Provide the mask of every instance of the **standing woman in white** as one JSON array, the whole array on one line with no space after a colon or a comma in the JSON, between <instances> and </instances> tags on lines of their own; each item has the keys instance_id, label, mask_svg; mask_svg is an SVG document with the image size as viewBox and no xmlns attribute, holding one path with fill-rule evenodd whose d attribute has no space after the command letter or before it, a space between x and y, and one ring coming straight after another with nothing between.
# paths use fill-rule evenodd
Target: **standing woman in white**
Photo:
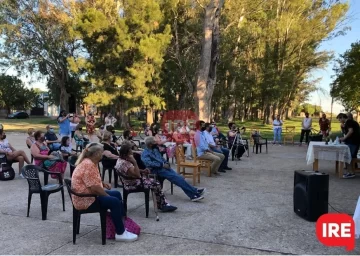
<instances>
[{"instance_id":1,"label":"standing woman in white","mask_svg":"<svg viewBox=\"0 0 360 256\"><path fill-rule=\"evenodd\" d=\"M105 131L107 126L111 126L115 127L115 122L116 124L117 120L115 117L114 118L110 112L107 117L105 119Z\"/></svg>"},{"instance_id":2,"label":"standing woman in white","mask_svg":"<svg viewBox=\"0 0 360 256\"><path fill-rule=\"evenodd\" d=\"M304 137L304 133L306 136L306 143L310 142L309 141L309 134L312 128L312 119L313 118L309 117L309 113L306 112L305 115L305 117L302 122L302 127L300 139L300 147L302 144L303 139Z\"/></svg>"},{"instance_id":3,"label":"standing woman in white","mask_svg":"<svg viewBox=\"0 0 360 256\"><path fill-rule=\"evenodd\" d=\"M280 115L277 115L275 119L273 121L273 126L274 138L273 143L275 146L277 139L279 145L281 144L281 140L282 128L283 122L280 118Z\"/></svg>"}]
</instances>

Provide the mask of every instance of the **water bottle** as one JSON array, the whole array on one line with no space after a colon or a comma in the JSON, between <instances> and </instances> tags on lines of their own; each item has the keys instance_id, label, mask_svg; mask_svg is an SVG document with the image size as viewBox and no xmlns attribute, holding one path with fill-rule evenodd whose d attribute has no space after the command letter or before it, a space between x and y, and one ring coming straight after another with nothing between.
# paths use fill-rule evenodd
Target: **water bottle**
<instances>
[{"instance_id":1,"label":"water bottle","mask_svg":"<svg viewBox=\"0 0 360 256\"><path fill-rule=\"evenodd\" d=\"M337 135L335 142L336 145L340 144L339 143L339 139Z\"/></svg>"}]
</instances>

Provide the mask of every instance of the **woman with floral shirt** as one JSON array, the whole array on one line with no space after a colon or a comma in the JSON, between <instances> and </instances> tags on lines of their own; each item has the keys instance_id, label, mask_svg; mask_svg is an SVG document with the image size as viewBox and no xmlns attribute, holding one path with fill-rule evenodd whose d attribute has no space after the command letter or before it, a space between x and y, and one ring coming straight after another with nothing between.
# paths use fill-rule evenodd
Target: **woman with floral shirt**
<instances>
[{"instance_id":1,"label":"woman with floral shirt","mask_svg":"<svg viewBox=\"0 0 360 256\"><path fill-rule=\"evenodd\" d=\"M175 211L178 207L173 206L168 203L162 190L161 185L158 181L146 177L146 175L150 173L148 169L140 170L134 157L132 152L130 143L123 143L120 149L120 157L117 161L115 168L119 175L119 176L123 181L126 190L135 190L142 187L151 189L155 193L156 197L157 204L157 208L163 212L170 212Z\"/></svg>"}]
</instances>

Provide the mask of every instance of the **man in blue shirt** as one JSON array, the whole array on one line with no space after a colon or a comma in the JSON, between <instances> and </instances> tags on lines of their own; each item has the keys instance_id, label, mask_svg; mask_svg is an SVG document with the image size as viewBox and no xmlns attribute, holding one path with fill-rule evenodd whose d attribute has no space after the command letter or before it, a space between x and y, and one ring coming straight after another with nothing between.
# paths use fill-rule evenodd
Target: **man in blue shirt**
<instances>
[{"instance_id":1,"label":"man in blue shirt","mask_svg":"<svg viewBox=\"0 0 360 256\"><path fill-rule=\"evenodd\" d=\"M204 134L205 128L204 124L206 123L203 121L197 121L196 124L196 128L197 130L194 139L196 147L197 153L197 159L211 160L212 161L211 170L214 175L219 175L219 172L226 172L225 170L220 167L225 157L222 153L219 153L211 151L208 143Z\"/></svg>"},{"instance_id":2,"label":"man in blue shirt","mask_svg":"<svg viewBox=\"0 0 360 256\"><path fill-rule=\"evenodd\" d=\"M71 115L67 114L65 110L62 110L57 120L59 125L59 133L60 137L68 136L71 137L71 133L70 122L69 118L70 116Z\"/></svg>"},{"instance_id":3,"label":"man in blue shirt","mask_svg":"<svg viewBox=\"0 0 360 256\"><path fill-rule=\"evenodd\" d=\"M232 168L228 167L228 162L229 150L220 146L216 145L216 144L212 135L211 134L212 126L211 128L210 123L205 123L205 130L203 133L207 142L208 142L210 150L217 153L223 154L225 157L220 167L221 168L224 170L232 170Z\"/></svg>"},{"instance_id":4,"label":"man in blue shirt","mask_svg":"<svg viewBox=\"0 0 360 256\"><path fill-rule=\"evenodd\" d=\"M158 176L168 180L181 188L190 199L192 201L198 201L204 198L203 194L205 193L205 188L199 189L192 186L186 182L184 178L171 169L170 164L163 158L158 149L154 137L150 136L145 139L146 149L142 152L141 157L142 161L148 169L150 169L152 173L158 175Z\"/></svg>"}]
</instances>

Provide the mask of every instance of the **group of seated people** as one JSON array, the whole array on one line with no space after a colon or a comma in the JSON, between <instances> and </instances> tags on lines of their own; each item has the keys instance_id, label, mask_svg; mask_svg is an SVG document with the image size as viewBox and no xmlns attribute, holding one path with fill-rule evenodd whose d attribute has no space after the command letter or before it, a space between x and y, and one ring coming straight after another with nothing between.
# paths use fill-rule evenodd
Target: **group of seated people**
<instances>
[{"instance_id":1,"label":"group of seated people","mask_svg":"<svg viewBox=\"0 0 360 256\"><path fill-rule=\"evenodd\" d=\"M181 143L190 145L191 152L192 145L196 146L197 158L212 160L212 170L215 175L230 169L228 165L229 150L220 146L216 142L219 138L220 132L214 131L214 125L201 121L197 121L195 129L191 129L184 124L170 134L168 131L163 132L161 128L155 129L156 135L145 137L145 149L140 148L133 140L131 131L127 130L123 133L123 140L121 144L114 140L111 128L102 132L101 143L89 143L83 142L84 149L77 158L76 165L72 178L72 188L76 193L96 194L101 207L111 210L111 214L116 230L116 241L135 241L138 237L124 229L123 219L125 215L120 192L111 190L111 185L102 182L98 167L100 161L110 163L114 168L123 182L125 189L131 190L143 186L152 190L156 197L157 208L163 212L172 212L178 208L169 203L164 194L158 179L166 179L181 188L191 201L195 202L204 199L205 188L196 188L185 181L184 177L172 170L168 161L164 159L160 151L161 146L170 146ZM72 150L70 137L65 136L59 140L55 134L53 128L49 125L46 133L29 128L26 143L29 147L34 160L34 164L44 167L53 172L60 172L64 175L68 158L76 155ZM15 149L7 142L5 132L0 129L0 153L5 153L9 160L16 159L19 163L20 171L25 162L31 164L24 151ZM95 207L95 199L78 197L74 195L73 200L74 206L79 210ZM78 125L74 134L75 141L84 139L82 132L82 127ZM49 154L50 151L61 152L61 156L54 154ZM150 178L147 174L155 174L157 179ZM173 137L178 140L172 141ZM53 178L57 178L54 174Z\"/></svg>"}]
</instances>

